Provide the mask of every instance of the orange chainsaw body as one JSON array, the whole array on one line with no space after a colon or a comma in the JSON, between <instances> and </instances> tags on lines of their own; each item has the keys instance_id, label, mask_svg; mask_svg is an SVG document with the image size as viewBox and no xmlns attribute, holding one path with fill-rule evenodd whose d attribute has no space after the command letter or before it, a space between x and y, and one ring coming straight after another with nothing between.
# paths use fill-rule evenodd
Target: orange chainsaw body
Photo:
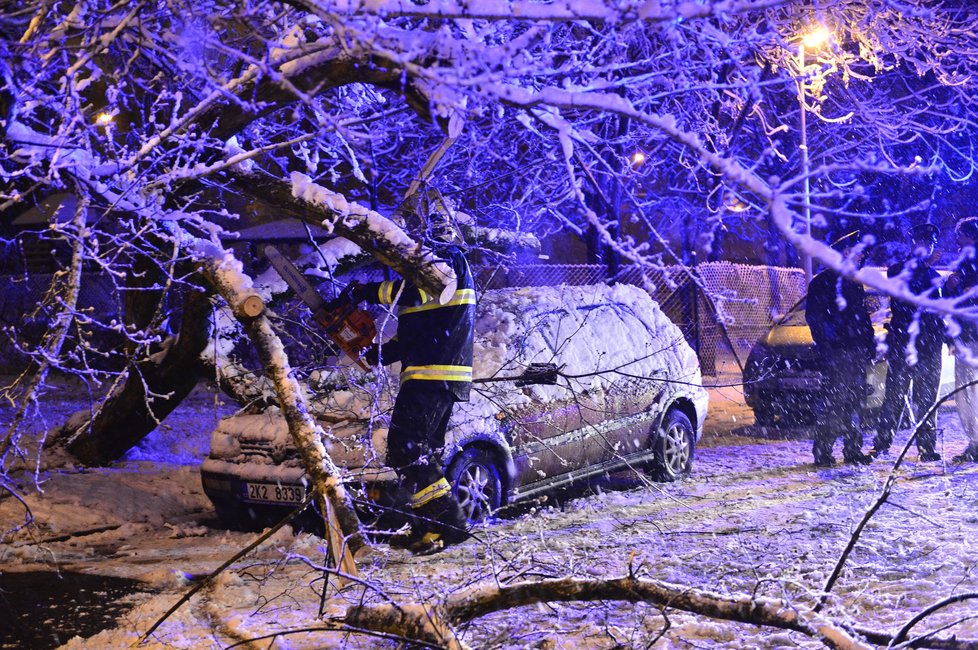
<instances>
[{"instance_id":1,"label":"orange chainsaw body","mask_svg":"<svg viewBox=\"0 0 978 650\"><path fill-rule=\"evenodd\" d=\"M376 336L376 328L373 318L369 312L351 304L331 311L324 308L317 310L314 316L317 321L324 329L327 335L341 350L358 364L365 372L371 369L362 358L363 353L371 346Z\"/></svg>"}]
</instances>

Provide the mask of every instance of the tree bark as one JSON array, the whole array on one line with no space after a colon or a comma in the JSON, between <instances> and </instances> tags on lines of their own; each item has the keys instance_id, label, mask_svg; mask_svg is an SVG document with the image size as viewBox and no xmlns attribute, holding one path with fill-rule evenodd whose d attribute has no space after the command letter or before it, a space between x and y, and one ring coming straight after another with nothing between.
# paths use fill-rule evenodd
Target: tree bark
<instances>
[{"instance_id":1,"label":"tree bark","mask_svg":"<svg viewBox=\"0 0 978 650\"><path fill-rule=\"evenodd\" d=\"M315 492L315 501L324 518L324 525L333 561L341 575L357 576L354 554L365 546L359 520L350 497L339 480L339 470L327 453L321 439L323 432L310 413L304 390L294 377L281 342L265 313L255 314L248 309L249 298L254 295L244 293L240 287L251 284L240 271L237 261L226 263L222 260L212 260L209 266L206 262L202 272L227 302L256 349L266 375L273 385L283 417L287 422L292 441L299 453L305 471Z\"/></svg>"},{"instance_id":2,"label":"tree bark","mask_svg":"<svg viewBox=\"0 0 978 650\"><path fill-rule=\"evenodd\" d=\"M321 431L310 414L297 382L291 376L287 366L283 368L276 360L272 350L282 345L267 318L260 316L242 322L249 337L256 346L268 377L272 379L283 415L288 424L293 443L299 451L304 470L316 492L316 503L323 517L334 565L347 575L358 575L352 556L365 545L360 529L359 519L348 494L338 480L340 472L328 455L320 440Z\"/></svg>"},{"instance_id":3,"label":"tree bark","mask_svg":"<svg viewBox=\"0 0 978 650\"><path fill-rule=\"evenodd\" d=\"M445 620L438 608L414 604L394 604L351 608L342 622L347 625L382 633L395 634L407 640L422 642L434 647L460 650L465 647Z\"/></svg>"},{"instance_id":4,"label":"tree bark","mask_svg":"<svg viewBox=\"0 0 978 650\"><path fill-rule=\"evenodd\" d=\"M260 175L238 174L232 177L233 186L242 192L260 196L290 215L313 225L329 227L335 234L351 241L406 279L434 295L440 295L445 287L443 275L433 272L432 262L423 249L407 250L396 247L369 227L366 217L367 209L351 203L352 209L346 214L332 211L326 206L294 196L292 182Z\"/></svg>"},{"instance_id":5,"label":"tree bark","mask_svg":"<svg viewBox=\"0 0 978 650\"><path fill-rule=\"evenodd\" d=\"M442 610L448 623L456 624L501 610L543 602L611 601L641 602L691 612L712 618L792 630L820 640L831 648L868 648L843 629L821 616L785 602L759 598L714 593L681 585L627 576L604 580L584 580L573 578L521 582L503 586L493 584L473 587L448 597Z\"/></svg>"},{"instance_id":6,"label":"tree bark","mask_svg":"<svg viewBox=\"0 0 978 650\"><path fill-rule=\"evenodd\" d=\"M728 595L629 575L624 577L605 579L558 578L501 585L497 583L476 585L447 596L443 601L424 605L399 603L351 607L345 616L327 621L327 625L342 624L384 633L396 633L408 639L433 645L454 648L464 647L455 634L454 629L476 619L498 611L540 603L609 601L644 602L665 609L681 610L708 618L794 631L818 640L828 647L840 650L868 650L869 646L852 634L865 636L871 643L885 646L899 640L899 636L863 629L847 630L811 609L789 602L743 595ZM913 647L934 648L945 650L963 650L976 648L975 640L931 636L913 640Z\"/></svg>"}]
</instances>

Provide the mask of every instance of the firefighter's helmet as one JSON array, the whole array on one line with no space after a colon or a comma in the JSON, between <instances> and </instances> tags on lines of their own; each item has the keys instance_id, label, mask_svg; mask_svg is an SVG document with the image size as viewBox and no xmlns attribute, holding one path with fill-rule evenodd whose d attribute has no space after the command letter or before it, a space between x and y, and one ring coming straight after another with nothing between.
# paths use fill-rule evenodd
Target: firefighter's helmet
<instances>
[{"instance_id":1,"label":"firefighter's helmet","mask_svg":"<svg viewBox=\"0 0 978 650\"><path fill-rule=\"evenodd\" d=\"M406 226L426 240L430 241L448 243L461 243L462 235L458 222L458 216L450 202L436 188L429 188L410 196L400 208Z\"/></svg>"}]
</instances>

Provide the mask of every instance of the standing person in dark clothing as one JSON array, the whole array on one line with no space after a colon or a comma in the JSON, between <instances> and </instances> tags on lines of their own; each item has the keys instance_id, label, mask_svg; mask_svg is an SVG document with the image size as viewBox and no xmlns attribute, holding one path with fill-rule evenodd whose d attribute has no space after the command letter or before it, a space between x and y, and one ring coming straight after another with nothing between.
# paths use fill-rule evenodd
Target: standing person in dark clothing
<instances>
[{"instance_id":1,"label":"standing person in dark clothing","mask_svg":"<svg viewBox=\"0 0 978 650\"><path fill-rule=\"evenodd\" d=\"M920 311L908 302L891 297L891 317L888 326L886 359L888 366L883 405L871 455L877 457L887 454L912 386L912 414L915 421L928 411L937 399L941 372L941 355L945 330L942 318L938 314ZM911 293L932 298L941 298L941 276L928 265L935 252L939 231L934 224L918 224L909 231L912 248L911 256L905 261L890 266L886 271L889 278L902 278ZM932 413L918 428L916 440L920 462L940 461L941 457L935 452L936 438L935 419ZM911 334L911 329L916 329L916 336Z\"/></svg>"},{"instance_id":2,"label":"standing person in dark clothing","mask_svg":"<svg viewBox=\"0 0 978 650\"><path fill-rule=\"evenodd\" d=\"M464 253L456 244L460 237L444 203L439 200L433 209L418 208L424 212L421 225L435 255L452 266L457 282L454 294L444 303L403 279L354 286L351 292L353 301L398 306L396 337L364 355L371 365L401 362L400 385L391 417L387 441L387 465L395 469L410 494L411 533L402 542L413 553L426 554L468 539L467 521L439 464L448 423L455 402L468 400L471 387L476 296L472 275Z\"/></svg>"},{"instance_id":3,"label":"standing person in dark clothing","mask_svg":"<svg viewBox=\"0 0 978 650\"><path fill-rule=\"evenodd\" d=\"M823 382L820 401L816 409L818 420L814 436L813 453L816 467L829 467L835 464L832 452L836 437L843 436L843 460L849 464L868 464L872 458L861 451L862 433L859 428L859 415L866 392L866 371L875 354L874 333L865 302L865 291L862 285L842 276L832 269L826 269L813 278L809 286L806 304L806 318L821 361ZM833 247L858 265L862 259L862 251L857 246L861 240L859 232L852 232L836 242Z\"/></svg>"},{"instance_id":4,"label":"standing person in dark clothing","mask_svg":"<svg viewBox=\"0 0 978 650\"><path fill-rule=\"evenodd\" d=\"M959 318L960 331L954 341L956 395L955 400L962 427L970 442L964 452L952 458L955 463L978 462L978 385L973 384L978 380L978 367L972 364L978 363L978 324ZM947 280L945 293L947 297L960 297L972 291L978 291L978 217L969 217L959 221L955 228L957 242L961 250L961 257L958 267ZM978 302L978 298L969 298L962 306L974 307Z\"/></svg>"}]
</instances>

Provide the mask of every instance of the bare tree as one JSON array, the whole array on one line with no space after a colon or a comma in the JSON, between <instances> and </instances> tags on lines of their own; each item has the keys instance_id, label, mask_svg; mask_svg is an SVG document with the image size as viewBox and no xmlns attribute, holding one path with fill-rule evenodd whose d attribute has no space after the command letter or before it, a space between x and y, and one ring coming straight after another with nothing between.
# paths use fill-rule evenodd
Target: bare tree
<instances>
[{"instance_id":1,"label":"bare tree","mask_svg":"<svg viewBox=\"0 0 978 650\"><path fill-rule=\"evenodd\" d=\"M284 213L333 232L438 295L454 281L396 216L406 197L421 182L435 183L479 226L548 236L560 229L575 233L612 258L655 269L690 258L691 246L710 254L721 233L774 229L795 250L896 295L905 288L869 271L858 271L808 232L828 232L855 222L893 224L931 200L934 192L879 195L878 189L910 177L923 184L970 178L976 60L975 11L970 3L899 0L752 3L738 0L700 2L403 2L212 2L54 4L38 1L4 4L0 20L0 174L0 223L6 226L45 200L60 197L37 237L68 252L36 314L49 328L32 340L14 328L7 332L30 366L1 392L16 414L3 436L1 477L24 461L23 416L36 402L47 372L68 372L85 380L99 399L94 408L54 431L49 442L90 463L110 463L167 415L211 364L228 367L211 349L213 303L235 312L248 282L216 288L215 263L234 257L222 239L236 230L235 214L265 206L254 218L270 220ZM333 494L333 509L347 509L343 495L331 489L329 459L317 455L304 392L284 390L288 358L265 354L261 362L293 416L293 432L310 469L326 468L319 491ZM94 313L78 306L78 290L93 274L107 280L122 317ZM824 50L799 52L800 35L819 20L834 34ZM266 352L270 349L262 316L247 315L240 330ZM922 305L964 318L974 316L966 305L920 301ZM798 124L801 116L813 117L805 166ZM676 214L681 215L685 250L674 246Z\"/></svg>"},{"instance_id":2,"label":"bare tree","mask_svg":"<svg viewBox=\"0 0 978 650\"><path fill-rule=\"evenodd\" d=\"M880 219L879 204L856 205L866 185L887 174L951 171L966 176L971 160L955 147L971 125L966 115L946 107L971 105L967 17L962 8L912 13L885 2L870 12L860 3L832 2L832 16L789 3L757 11L726 1L694 10L665 6L655 10L586 3L523 14L492 5L472 11L451 4L344 7L308 2L282 13L261 2L244 13L218 4L207 15L137 5L110 19L24 8L6 16L10 117L5 121L7 212L73 184L96 224L75 233L68 224L54 224L56 236L79 241L90 264L123 281L128 328L91 322L124 338L129 365L163 338L164 298L181 286L197 284L182 237L217 237L227 226L222 205L262 199L316 224L324 222L410 276L413 262L398 263L369 232L348 233L334 211L294 198L297 167L329 182L335 195L374 208L397 205L423 165L394 163L408 151L431 152L452 119L459 123L437 174L438 184L485 224L546 233L560 226L585 235L624 261L657 266L683 257L660 234L675 209L692 219L706 205L718 211L714 226L729 218L729 193L759 208L797 246L801 183L813 174L816 220L834 211L840 220L871 212ZM808 87L806 110L824 119L813 137L813 170L799 170L794 155L795 83ZM794 69L797 34L819 18L835 27L834 41L801 70ZM139 382L126 373L127 390L169 394L145 373ZM147 410L145 430L168 411L163 399ZM689 224L693 239L709 247L708 224ZM919 202L911 197L882 211L891 218ZM647 161L638 166L630 156L640 151ZM856 188L845 196L832 185ZM831 256L817 245L809 254Z\"/></svg>"}]
</instances>

